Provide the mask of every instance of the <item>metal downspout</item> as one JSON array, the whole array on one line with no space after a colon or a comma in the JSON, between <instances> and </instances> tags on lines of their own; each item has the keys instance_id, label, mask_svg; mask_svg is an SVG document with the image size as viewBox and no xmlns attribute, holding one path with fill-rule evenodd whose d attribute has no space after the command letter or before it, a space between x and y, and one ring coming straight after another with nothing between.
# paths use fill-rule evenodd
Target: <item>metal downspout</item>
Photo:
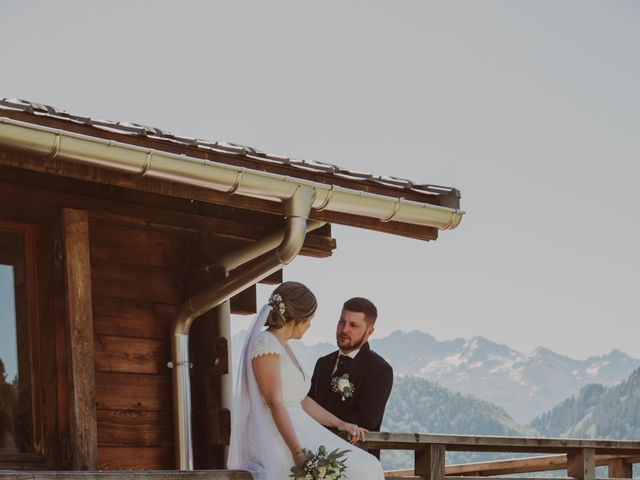
<instances>
[{"instance_id":1,"label":"metal downspout","mask_svg":"<svg viewBox=\"0 0 640 480\"><path fill-rule=\"evenodd\" d=\"M270 234L256 242L245 246L226 254L215 263L215 268L223 268L227 273L269 251L281 244L284 237L284 231L277 231ZM307 222L306 229L306 233L311 232L327 224L326 222L312 220ZM206 267L211 269L214 265Z\"/></svg>"},{"instance_id":2,"label":"metal downspout","mask_svg":"<svg viewBox=\"0 0 640 480\"><path fill-rule=\"evenodd\" d=\"M279 231L273 233L250 245L238 249L222 257L216 264L217 268L222 268L224 277L228 277L229 271L234 269L243 264L253 260L262 254L274 248L280 244L284 237L284 231ZM226 300L216 307L216 320L218 327L219 335L224 338L231 339L230 317L231 313L230 306L230 301ZM220 405L222 409L232 409L233 397L233 383L231 368L229 372L221 377ZM326 225L326 222L311 221L307 221L306 234ZM231 342L229 342L227 351L229 362L233 355ZM227 449L226 447L224 457L227 458Z\"/></svg>"},{"instance_id":3,"label":"metal downspout","mask_svg":"<svg viewBox=\"0 0 640 480\"><path fill-rule=\"evenodd\" d=\"M218 268L222 267L225 279L229 275L229 271L233 270L243 264L253 260L262 254L274 248L281 243L284 237L284 231L278 231L250 245L243 247L224 256L217 263ZM230 317L231 313L229 299L219 305L216 309L216 320L218 324L219 336L231 339ZM232 409L233 397L233 383L231 368L229 373L221 377L221 408ZM307 221L306 234L327 224L326 222L312 221ZM229 341L227 354L229 362L233 355L231 343ZM224 456L226 458L227 451Z\"/></svg>"},{"instance_id":4,"label":"metal downspout","mask_svg":"<svg viewBox=\"0 0 640 480\"><path fill-rule=\"evenodd\" d=\"M189 369L190 365L188 346L189 333L192 323L196 318L289 263L298 255L305 238L307 221L314 197L314 189L301 186L290 199L284 202L285 226L284 238L278 247L259 256L256 262L239 266L221 283L203 291L192 297L181 307L177 317L173 322L171 342L172 356L172 379L174 410L175 452L178 470L193 470L193 453L191 419L191 399Z\"/></svg>"}]
</instances>

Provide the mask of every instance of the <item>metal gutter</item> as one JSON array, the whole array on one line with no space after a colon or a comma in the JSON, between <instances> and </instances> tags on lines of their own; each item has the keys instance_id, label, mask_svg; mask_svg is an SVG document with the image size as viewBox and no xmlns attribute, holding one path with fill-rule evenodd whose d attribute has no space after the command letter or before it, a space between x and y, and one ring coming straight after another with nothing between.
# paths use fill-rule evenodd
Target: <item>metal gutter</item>
<instances>
[{"instance_id":1,"label":"metal gutter","mask_svg":"<svg viewBox=\"0 0 640 480\"><path fill-rule=\"evenodd\" d=\"M316 192L312 208L373 218L383 222L392 221L434 227L443 230L457 228L464 213L460 210L340 187L316 182L213 162L193 157L165 152L19 121L0 116L0 145L53 159L58 158L68 161L120 171L141 177L152 177L212 189L223 192L282 201L291 198L296 190L302 186L311 187Z\"/></svg>"},{"instance_id":2,"label":"metal gutter","mask_svg":"<svg viewBox=\"0 0 640 480\"><path fill-rule=\"evenodd\" d=\"M175 451L177 467L181 470L193 470L193 454L191 420L191 398L189 369L191 365L189 358L188 344L190 327L195 319L206 312L218 306L233 296L291 262L299 252L304 242L307 226L307 220L313 202L314 190L308 187L301 187L284 203L285 227L281 242L275 249L262 254L263 248L273 242L274 236L268 237L265 242L259 242L254 245L253 253L244 251L241 261L249 261L255 258L256 262L246 263L239 266L221 283L208 288L194 296L182 305L172 326L171 348L172 352L172 378L173 392Z\"/></svg>"}]
</instances>

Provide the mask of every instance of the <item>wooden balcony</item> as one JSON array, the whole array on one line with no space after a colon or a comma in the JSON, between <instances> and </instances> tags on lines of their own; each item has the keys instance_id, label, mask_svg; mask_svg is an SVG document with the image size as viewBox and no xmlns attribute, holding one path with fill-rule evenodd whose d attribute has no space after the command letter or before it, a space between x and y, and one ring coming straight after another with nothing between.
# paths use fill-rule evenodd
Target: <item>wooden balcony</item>
<instances>
[{"instance_id":1,"label":"wooden balcony","mask_svg":"<svg viewBox=\"0 0 640 480\"><path fill-rule=\"evenodd\" d=\"M469 480L491 477L518 474L559 470L567 469L568 480L596 480L596 466L608 466L608 478L632 478L632 468L634 463L640 463L640 442L632 441L563 439L553 438L480 436L368 433L366 447L370 449L393 450L413 450L415 454L414 469L386 472L386 478L424 479L429 480ZM467 452L504 452L542 454L555 454L542 456L487 462L445 466L445 455L446 451ZM536 480L540 480L546 478L535 476ZM547 477L556 480L560 477ZM516 477L521 480L527 477Z\"/></svg>"},{"instance_id":2,"label":"wooden balcony","mask_svg":"<svg viewBox=\"0 0 640 480\"><path fill-rule=\"evenodd\" d=\"M634 441L564 439L557 438L439 435L388 433L368 433L366 441L362 446L368 449L393 450L411 450L415 452L414 469L385 472L386 479L471 480L491 478L527 480L527 476L507 477L511 475L550 471L567 470L568 477L528 477L534 480L596 480L596 466L608 466L608 479L632 479L632 465L640 462L640 442ZM253 478L248 472L227 470L189 471L74 471L42 472L0 471L0 480L249 480ZM551 454L540 456L445 466L445 454L447 452L503 452L542 454Z\"/></svg>"}]
</instances>

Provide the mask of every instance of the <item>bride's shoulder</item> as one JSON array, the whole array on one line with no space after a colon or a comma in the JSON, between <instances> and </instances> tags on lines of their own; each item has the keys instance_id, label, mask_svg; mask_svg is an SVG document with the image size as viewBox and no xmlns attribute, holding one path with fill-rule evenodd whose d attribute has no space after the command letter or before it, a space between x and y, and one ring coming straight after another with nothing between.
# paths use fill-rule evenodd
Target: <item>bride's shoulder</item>
<instances>
[{"instance_id":1,"label":"bride's shoulder","mask_svg":"<svg viewBox=\"0 0 640 480\"><path fill-rule=\"evenodd\" d=\"M265 331L259 333L251 351L251 358L254 358L263 355L273 354L280 355L282 351L282 347L278 340L270 332L265 330Z\"/></svg>"}]
</instances>

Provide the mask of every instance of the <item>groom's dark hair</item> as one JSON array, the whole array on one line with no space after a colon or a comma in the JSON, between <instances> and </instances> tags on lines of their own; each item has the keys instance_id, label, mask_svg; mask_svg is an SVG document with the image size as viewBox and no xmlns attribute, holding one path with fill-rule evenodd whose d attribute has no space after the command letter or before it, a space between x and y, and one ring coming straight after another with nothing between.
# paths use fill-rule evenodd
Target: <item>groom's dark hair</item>
<instances>
[{"instance_id":1,"label":"groom's dark hair","mask_svg":"<svg viewBox=\"0 0 640 480\"><path fill-rule=\"evenodd\" d=\"M370 327L374 326L377 318L377 309L373 303L369 300L365 298L359 297L355 297L346 301L342 308L349 311L363 313L367 322Z\"/></svg>"}]
</instances>

